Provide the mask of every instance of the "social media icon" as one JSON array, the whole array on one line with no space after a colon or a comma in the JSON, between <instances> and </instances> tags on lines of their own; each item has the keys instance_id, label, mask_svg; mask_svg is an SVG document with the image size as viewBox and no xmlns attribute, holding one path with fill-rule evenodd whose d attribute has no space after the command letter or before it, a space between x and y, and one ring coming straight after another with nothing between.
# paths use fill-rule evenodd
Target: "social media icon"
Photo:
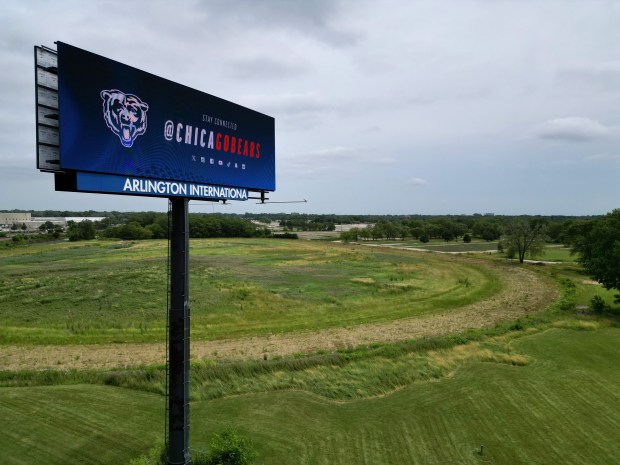
<instances>
[{"instance_id":1,"label":"social media icon","mask_svg":"<svg viewBox=\"0 0 620 465\"><path fill-rule=\"evenodd\" d=\"M165 124L164 135L165 139L169 141L171 141L173 137L174 131L174 124L171 120L167 120Z\"/></svg>"}]
</instances>

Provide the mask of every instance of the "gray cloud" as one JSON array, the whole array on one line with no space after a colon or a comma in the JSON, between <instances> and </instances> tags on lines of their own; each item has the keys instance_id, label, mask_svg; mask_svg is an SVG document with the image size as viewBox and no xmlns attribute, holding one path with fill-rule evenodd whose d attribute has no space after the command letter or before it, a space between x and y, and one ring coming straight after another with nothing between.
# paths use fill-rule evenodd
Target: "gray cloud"
<instances>
[{"instance_id":1,"label":"gray cloud","mask_svg":"<svg viewBox=\"0 0 620 465\"><path fill-rule=\"evenodd\" d=\"M543 139L558 140L573 142L581 142L590 141L602 138L610 134L612 129L603 125L597 121L588 118L580 117L567 117L565 118L560 118L547 121L537 128L537 136Z\"/></svg>"},{"instance_id":2,"label":"gray cloud","mask_svg":"<svg viewBox=\"0 0 620 465\"><path fill-rule=\"evenodd\" d=\"M378 156L370 152L342 146L336 146L292 155L281 158L281 164L284 171L303 178L320 176L337 179L343 176L350 176L355 173L365 170L367 165L392 165L395 161L392 157Z\"/></svg>"},{"instance_id":3,"label":"gray cloud","mask_svg":"<svg viewBox=\"0 0 620 465\"><path fill-rule=\"evenodd\" d=\"M269 57L255 57L247 60L234 62L227 65L228 74L233 77L239 79L278 79L287 78L301 74L307 69L300 63L287 62Z\"/></svg>"},{"instance_id":4,"label":"gray cloud","mask_svg":"<svg viewBox=\"0 0 620 465\"><path fill-rule=\"evenodd\" d=\"M411 184L419 187L428 185L428 182L424 179L417 177L415 177L410 180L410 182Z\"/></svg>"},{"instance_id":5,"label":"gray cloud","mask_svg":"<svg viewBox=\"0 0 620 465\"><path fill-rule=\"evenodd\" d=\"M244 0L233 2L222 0L213 1L209 0L203 4L211 12L225 15L245 25L254 28L277 28L296 35L307 36L335 47L352 46L356 44L361 36L359 32L348 27L345 20L349 8L354 7L356 3L333 0L299 1L293 0L266 0L262 1Z\"/></svg>"},{"instance_id":6,"label":"gray cloud","mask_svg":"<svg viewBox=\"0 0 620 465\"><path fill-rule=\"evenodd\" d=\"M588 156L583 159L583 161L588 162L596 163L613 164L620 164L620 154L616 153L608 153L600 153Z\"/></svg>"},{"instance_id":7,"label":"gray cloud","mask_svg":"<svg viewBox=\"0 0 620 465\"><path fill-rule=\"evenodd\" d=\"M309 92L305 93L285 93L281 94L245 95L244 100L251 106L260 109L266 113L279 116L304 114L313 113L322 113L334 109L333 104L327 101L327 99L318 93L314 92Z\"/></svg>"},{"instance_id":8,"label":"gray cloud","mask_svg":"<svg viewBox=\"0 0 620 465\"><path fill-rule=\"evenodd\" d=\"M610 61L606 62L573 64L560 69L557 74L558 80L565 83L574 84L588 88L595 88L616 93L620 91L620 61Z\"/></svg>"}]
</instances>

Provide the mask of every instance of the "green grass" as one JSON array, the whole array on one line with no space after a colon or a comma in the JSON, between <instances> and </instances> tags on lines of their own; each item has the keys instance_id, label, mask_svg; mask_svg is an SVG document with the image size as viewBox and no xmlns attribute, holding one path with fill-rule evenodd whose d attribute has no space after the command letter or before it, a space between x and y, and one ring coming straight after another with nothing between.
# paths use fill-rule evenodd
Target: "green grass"
<instances>
[{"instance_id":1,"label":"green grass","mask_svg":"<svg viewBox=\"0 0 620 465\"><path fill-rule=\"evenodd\" d=\"M590 306L592 298L596 295L600 296L609 306L614 307L615 296L619 292L616 290L608 290L588 276L579 265L568 263L558 265L553 265L546 270L555 276L561 276L572 281L576 285L575 290L575 298L574 304L580 307Z\"/></svg>"},{"instance_id":2,"label":"green grass","mask_svg":"<svg viewBox=\"0 0 620 465\"><path fill-rule=\"evenodd\" d=\"M5 465L20 464L111 464L128 463L129 459L148 449L161 438L164 430L163 418L164 406L164 397L142 392L88 385L0 389L0 415L3 425L0 437L0 463Z\"/></svg>"},{"instance_id":3,"label":"green grass","mask_svg":"<svg viewBox=\"0 0 620 465\"><path fill-rule=\"evenodd\" d=\"M342 404L333 404L299 393L290 392L228 399L207 404L216 425L225 420L226 412L233 411L238 418L249 419L255 424L249 430L257 441L267 446L261 458L266 463L286 463L293 456L299 464L475 464L479 463L516 464L614 464L620 455L620 371L614 362L620 355L617 339L620 331L612 329L601 333L593 340L592 333L559 331L532 337L517 346L526 353L539 358L529 366L523 367L478 363L466 366L453 378L434 383L418 384L387 397ZM303 435L281 436L278 431L303 431ZM482 458L477 453L481 444L485 444L485 454ZM201 425L196 425L197 435L202 431Z\"/></svg>"},{"instance_id":4,"label":"green grass","mask_svg":"<svg viewBox=\"0 0 620 465\"><path fill-rule=\"evenodd\" d=\"M193 447L203 447L214 434L230 424L252 439L260 453L257 463L317 465L448 464L615 464L620 454L620 330L617 326L588 330L551 329L508 342L509 351L528 360L523 366L492 361L465 361L453 376L432 382L417 382L388 395L348 402L336 402L302 391L274 391L192 402L191 439ZM0 416L8 427L0 438L0 463L7 464L125 463L148 450L163 434L163 396L113 387L78 385L29 388L0 388ZM478 454L480 445L486 446L483 457Z\"/></svg>"},{"instance_id":5,"label":"green grass","mask_svg":"<svg viewBox=\"0 0 620 465\"><path fill-rule=\"evenodd\" d=\"M492 267L466 260L455 261L448 257L404 254L400 251L304 241L250 240L191 240L190 301L192 316L192 338L213 339L294 331L384 321L436 312L465 305L494 294L501 289L501 282ZM165 336L166 292L166 241L125 242L92 241L74 244L63 243L14 248L0 251L0 343L53 344L162 341ZM470 285L462 285L466 277Z\"/></svg>"},{"instance_id":6,"label":"green grass","mask_svg":"<svg viewBox=\"0 0 620 465\"><path fill-rule=\"evenodd\" d=\"M483 252L497 252L498 241L488 241L475 240L470 243L458 242L453 241L449 242L438 240L433 240L428 243L423 243L413 240L381 242L378 243L395 247L409 247L439 252L470 252L474 253ZM535 257L537 259L547 261L553 261L573 263L576 262L577 257L570 254L570 248L554 244L549 244L544 248L544 253ZM366 243L373 243L371 240Z\"/></svg>"},{"instance_id":7,"label":"green grass","mask_svg":"<svg viewBox=\"0 0 620 465\"><path fill-rule=\"evenodd\" d=\"M571 263L575 263L578 256L570 254L570 248L562 246L554 245L547 245L544 250L544 253L541 255L535 258L546 261L551 261Z\"/></svg>"},{"instance_id":8,"label":"green grass","mask_svg":"<svg viewBox=\"0 0 620 465\"><path fill-rule=\"evenodd\" d=\"M470 243L458 242L433 241L425 244L421 243L415 247L428 250L442 252L493 252L497 251L497 241L485 242L487 241L475 241Z\"/></svg>"},{"instance_id":9,"label":"green grass","mask_svg":"<svg viewBox=\"0 0 620 465\"><path fill-rule=\"evenodd\" d=\"M469 243L452 241L448 242L441 240L432 240L426 243L411 239L395 241L366 241L363 243L374 245L378 244L396 247L408 247L440 252L493 252L497 251L497 241L489 241L475 240Z\"/></svg>"},{"instance_id":10,"label":"green grass","mask_svg":"<svg viewBox=\"0 0 620 465\"><path fill-rule=\"evenodd\" d=\"M587 305L595 293L611 303L614 294L592 283L571 261L557 265L525 265L559 281L564 300L552 308L502 325L435 338L344 349L338 352L277 359L229 362L197 361L192 364L191 442L193 448L204 448L214 433L233 425L257 445L260 464L344 465L441 464L616 464L620 453L620 326L616 315L594 316L560 308ZM225 337L386 320L463 305L494 293L501 285L490 257L483 262L469 258L300 241L240 240L192 241L192 337ZM153 241L137 243L97 242L16 247L0 252L0 342L105 342L109 340L156 340L162 338L165 309L165 242ZM0 415L4 426L0 441L0 464L123 463L146 452L163 437L165 370L161 367L145 367L133 370L0 372Z\"/></svg>"}]
</instances>

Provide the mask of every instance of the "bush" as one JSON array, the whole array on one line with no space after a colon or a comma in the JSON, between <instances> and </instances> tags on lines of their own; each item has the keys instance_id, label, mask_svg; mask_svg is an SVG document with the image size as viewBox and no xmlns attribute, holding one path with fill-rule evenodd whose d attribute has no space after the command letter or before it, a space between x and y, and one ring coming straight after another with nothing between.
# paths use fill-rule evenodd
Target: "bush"
<instances>
[{"instance_id":1,"label":"bush","mask_svg":"<svg viewBox=\"0 0 620 465\"><path fill-rule=\"evenodd\" d=\"M148 454L139 457L130 461L130 465L167 465L167 448L163 443L154 447L150 450Z\"/></svg>"},{"instance_id":2,"label":"bush","mask_svg":"<svg viewBox=\"0 0 620 465\"><path fill-rule=\"evenodd\" d=\"M598 313L602 313L610 309L609 308L609 307L601 296L597 295L595 295L591 300L591 306L592 310Z\"/></svg>"},{"instance_id":3,"label":"bush","mask_svg":"<svg viewBox=\"0 0 620 465\"><path fill-rule=\"evenodd\" d=\"M463 242L468 243L470 243L472 239L471 240L471 236L467 233L463 236Z\"/></svg>"},{"instance_id":4,"label":"bush","mask_svg":"<svg viewBox=\"0 0 620 465\"><path fill-rule=\"evenodd\" d=\"M211 442L209 450L206 455L206 459L203 463L207 465L251 465L257 454L249 440L238 433L233 429L229 428L219 434L215 435ZM200 460L202 463L202 456Z\"/></svg>"},{"instance_id":5,"label":"bush","mask_svg":"<svg viewBox=\"0 0 620 465\"><path fill-rule=\"evenodd\" d=\"M273 234L271 237L275 239L298 239L298 234L294 233L284 232L286 233L278 234Z\"/></svg>"},{"instance_id":6,"label":"bush","mask_svg":"<svg viewBox=\"0 0 620 465\"><path fill-rule=\"evenodd\" d=\"M107 237L128 240L143 240L152 238L153 234L152 230L141 226L138 222L131 222L127 224L110 227L104 231L104 235Z\"/></svg>"},{"instance_id":7,"label":"bush","mask_svg":"<svg viewBox=\"0 0 620 465\"><path fill-rule=\"evenodd\" d=\"M569 278L564 278L559 281L562 287L562 297L558 304L560 309L565 311L574 310L575 308L576 286Z\"/></svg>"},{"instance_id":8,"label":"bush","mask_svg":"<svg viewBox=\"0 0 620 465\"><path fill-rule=\"evenodd\" d=\"M257 454L249 440L238 433L233 428L228 428L221 433L214 436L207 451L201 450L191 450L191 461L192 465L251 465ZM139 457L130 461L130 465L167 465L167 446L160 444L151 449L148 454Z\"/></svg>"}]
</instances>

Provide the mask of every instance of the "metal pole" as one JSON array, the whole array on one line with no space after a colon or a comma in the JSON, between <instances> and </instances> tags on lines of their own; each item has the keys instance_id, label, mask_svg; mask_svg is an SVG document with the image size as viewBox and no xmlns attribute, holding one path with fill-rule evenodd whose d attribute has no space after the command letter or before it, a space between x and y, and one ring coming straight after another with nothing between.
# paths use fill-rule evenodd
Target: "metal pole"
<instances>
[{"instance_id":1,"label":"metal pole","mask_svg":"<svg viewBox=\"0 0 620 465\"><path fill-rule=\"evenodd\" d=\"M189 198L171 198L172 214L170 269L171 269L170 284L169 360L169 376L168 385L169 393L168 432L168 465L187 465L191 463L189 448L189 352L190 330L189 287L189 232L188 209Z\"/></svg>"}]
</instances>

